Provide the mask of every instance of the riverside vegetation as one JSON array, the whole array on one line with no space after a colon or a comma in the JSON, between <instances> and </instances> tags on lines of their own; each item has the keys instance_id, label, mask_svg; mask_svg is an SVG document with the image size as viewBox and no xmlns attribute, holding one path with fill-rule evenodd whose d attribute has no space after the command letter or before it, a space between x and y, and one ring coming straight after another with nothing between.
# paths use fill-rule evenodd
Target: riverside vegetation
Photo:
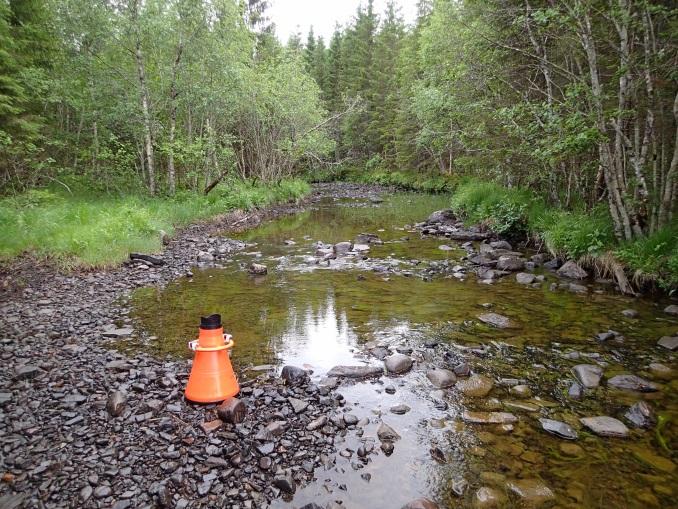
<instances>
[{"instance_id":1,"label":"riverside vegetation","mask_svg":"<svg viewBox=\"0 0 678 509\"><path fill-rule=\"evenodd\" d=\"M126 249L157 248L159 233L232 207L271 203L261 193L254 199L189 198L190 194L232 193L306 174L313 180L345 177L434 191L453 191L467 177L453 203L473 221L483 219L501 231L531 235L555 254L584 259L604 271L624 266L635 288L659 286L671 292L676 287L678 267L675 216L678 166L675 16L669 2L643 0L540 2L419 0L415 23L406 26L394 2L380 15L367 0L347 25L338 27L329 42L310 33L279 44L264 0L235 1L133 0L114 5L100 1L2 0L0 8L0 189L12 198L1 201L2 257L8 260L26 250L56 258L66 265L104 265L119 262ZM131 217L124 229L111 225L108 214ZM103 243L116 239L110 255L95 245L98 231ZM301 187L290 194L274 190L275 199L299 198ZM71 232L74 217L78 217L80 234Z\"/></svg>"}]
</instances>

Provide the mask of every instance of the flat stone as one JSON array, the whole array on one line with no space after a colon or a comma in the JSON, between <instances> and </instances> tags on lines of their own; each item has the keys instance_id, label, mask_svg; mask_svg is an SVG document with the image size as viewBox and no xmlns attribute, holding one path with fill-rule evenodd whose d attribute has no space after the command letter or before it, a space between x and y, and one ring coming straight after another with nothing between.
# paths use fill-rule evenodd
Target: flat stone
<instances>
[{"instance_id":1,"label":"flat stone","mask_svg":"<svg viewBox=\"0 0 678 509\"><path fill-rule=\"evenodd\" d=\"M540 409L540 407L534 404L522 401L504 401L503 404L505 408L509 410L531 412L538 412Z\"/></svg>"},{"instance_id":2,"label":"flat stone","mask_svg":"<svg viewBox=\"0 0 678 509\"><path fill-rule=\"evenodd\" d=\"M559 448L562 453L566 456L571 457L580 457L584 455L584 449L580 446L573 443L567 442L565 443L561 443Z\"/></svg>"},{"instance_id":3,"label":"flat stone","mask_svg":"<svg viewBox=\"0 0 678 509\"><path fill-rule=\"evenodd\" d=\"M215 420L203 422L200 426L203 431L207 434L208 434L218 429L223 425L223 421L219 419L215 419Z\"/></svg>"},{"instance_id":4,"label":"flat stone","mask_svg":"<svg viewBox=\"0 0 678 509\"><path fill-rule=\"evenodd\" d=\"M516 416L510 413L504 412L487 412L465 411L462 414L462 419L466 422L477 424L508 424L516 422L518 420Z\"/></svg>"},{"instance_id":5,"label":"flat stone","mask_svg":"<svg viewBox=\"0 0 678 509\"><path fill-rule=\"evenodd\" d=\"M455 384L456 380L455 374L451 371L444 369L434 369L428 371L426 375L429 381L437 388L446 388L450 387Z\"/></svg>"},{"instance_id":6,"label":"flat stone","mask_svg":"<svg viewBox=\"0 0 678 509\"><path fill-rule=\"evenodd\" d=\"M408 356L400 353L396 353L386 358L384 362L386 369L389 373L397 374L404 373L410 370L413 364L413 360Z\"/></svg>"},{"instance_id":7,"label":"flat stone","mask_svg":"<svg viewBox=\"0 0 678 509\"><path fill-rule=\"evenodd\" d=\"M604 437L624 437L628 436L629 430L622 422L614 418L607 416L597 416L595 417L580 418L580 422L594 433Z\"/></svg>"},{"instance_id":8,"label":"flat stone","mask_svg":"<svg viewBox=\"0 0 678 509\"><path fill-rule=\"evenodd\" d=\"M291 405L295 413L298 414L306 410L309 405L309 403L305 401L296 398L290 397L289 396L288 401Z\"/></svg>"},{"instance_id":9,"label":"flat stone","mask_svg":"<svg viewBox=\"0 0 678 509\"><path fill-rule=\"evenodd\" d=\"M678 305L673 304L668 306L664 309L664 313L674 316L678 316Z\"/></svg>"},{"instance_id":10,"label":"flat stone","mask_svg":"<svg viewBox=\"0 0 678 509\"><path fill-rule=\"evenodd\" d=\"M34 378L44 372L37 366L29 364L23 364L15 367L14 372L14 379L18 381L21 380L26 380Z\"/></svg>"},{"instance_id":11,"label":"flat stone","mask_svg":"<svg viewBox=\"0 0 678 509\"><path fill-rule=\"evenodd\" d=\"M536 277L534 274L521 272L516 274L516 279L517 283L522 284L528 285L534 283L536 279Z\"/></svg>"},{"instance_id":12,"label":"flat stone","mask_svg":"<svg viewBox=\"0 0 678 509\"><path fill-rule=\"evenodd\" d=\"M392 427L385 423L381 422L377 430L377 435L380 441L388 441L392 442L400 439L400 436Z\"/></svg>"},{"instance_id":13,"label":"flat stone","mask_svg":"<svg viewBox=\"0 0 678 509\"><path fill-rule=\"evenodd\" d=\"M467 379L458 381L457 382L455 387L465 395L471 397L484 397L488 395L492 389L494 384L492 379L482 375L473 375Z\"/></svg>"},{"instance_id":14,"label":"flat stone","mask_svg":"<svg viewBox=\"0 0 678 509\"><path fill-rule=\"evenodd\" d=\"M640 401L633 404L624 415L625 418L635 426L641 428L650 428L655 424L656 420L655 414L651 406L646 401Z\"/></svg>"},{"instance_id":15,"label":"flat stone","mask_svg":"<svg viewBox=\"0 0 678 509\"><path fill-rule=\"evenodd\" d=\"M497 261L496 268L500 270L513 271L517 271L525 269L525 260L521 258L514 256L504 255L499 257Z\"/></svg>"},{"instance_id":16,"label":"flat stone","mask_svg":"<svg viewBox=\"0 0 678 509\"><path fill-rule=\"evenodd\" d=\"M529 398L532 396L532 392L529 386L524 384L520 384L510 388L509 392L513 395L522 398Z\"/></svg>"},{"instance_id":17,"label":"flat stone","mask_svg":"<svg viewBox=\"0 0 678 509\"><path fill-rule=\"evenodd\" d=\"M384 372L383 367L379 366L366 366L363 365L359 366L335 366L327 373L327 377L348 378L358 379L382 375Z\"/></svg>"},{"instance_id":18,"label":"flat stone","mask_svg":"<svg viewBox=\"0 0 678 509\"><path fill-rule=\"evenodd\" d=\"M678 350L678 336L664 336L658 340L657 345L672 351Z\"/></svg>"},{"instance_id":19,"label":"flat stone","mask_svg":"<svg viewBox=\"0 0 678 509\"><path fill-rule=\"evenodd\" d=\"M594 388L598 386L602 377L603 371L601 367L589 364L581 364L573 367L572 372L575 377L584 388Z\"/></svg>"},{"instance_id":20,"label":"flat stone","mask_svg":"<svg viewBox=\"0 0 678 509\"><path fill-rule=\"evenodd\" d=\"M647 393L648 392L655 392L659 390L658 385L635 375L627 374L620 375L617 375L611 378L607 381L607 385L618 389L628 390Z\"/></svg>"},{"instance_id":21,"label":"flat stone","mask_svg":"<svg viewBox=\"0 0 678 509\"><path fill-rule=\"evenodd\" d=\"M521 479L519 480L509 480L506 484L507 489L517 495L526 506L535 507L543 504L555 498L554 494L550 488L540 480L536 479Z\"/></svg>"},{"instance_id":22,"label":"flat stone","mask_svg":"<svg viewBox=\"0 0 678 509\"><path fill-rule=\"evenodd\" d=\"M577 382L573 382L569 388L568 391L568 397L573 400L577 401L582 399L583 395L583 390L582 386L578 383Z\"/></svg>"},{"instance_id":23,"label":"flat stone","mask_svg":"<svg viewBox=\"0 0 678 509\"><path fill-rule=\"evenodd\" d=\"M246 407L243 401L237 398L233 397L221 403L217 408L217 414L222 421L231 423L232 424L237 424L242 422L245 418L247 411Z\"/></svg>"},{"instance_id":24,"label":"flat stone","mask_svg":"<svg viewBox=\"0 0 678 509\"><path fill-rule=\"evenodd\" d=\"M478 316L479 320L484 323L492 326L498 328L508 328L512 326L512 324L509 318L499 314L495 313L485 313Z\"/></svg>"},{"instance_id":25,"label":"flat stone","mask_svg":"<svg viewBox=\"0 0 678 509\"><path fill-rule=\"evenodd\" d=\"M577 432L568 424L560 421L544 418L539 419L543 429L549 433L564 439L569 440L574 440L578 438Z\"/></svg>"},{"instance_id":26,"label":"flat stone","mask_svg":"<svg viewBox=\"0 0 678 509\"><path fill-rule=\"evenodd\" d=\"M575 262L571 260L562 265L557 271L557 274L562 277L573 279L584 279L588 277L588 273Z\"/></svg>"}]
</instances>

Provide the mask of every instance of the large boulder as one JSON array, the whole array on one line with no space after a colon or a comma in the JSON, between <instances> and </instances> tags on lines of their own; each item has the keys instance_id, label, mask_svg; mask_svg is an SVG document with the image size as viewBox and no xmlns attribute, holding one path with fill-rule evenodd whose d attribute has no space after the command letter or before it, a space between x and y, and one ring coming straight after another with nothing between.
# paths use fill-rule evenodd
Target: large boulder
<instances>
[{"instance_id":1,"label":"large boulder","mask_svg":"<svg viewBox=\"0 0 678 509\"><path fill-rule=\"evenodd\" d=\"M570 260L563 265L557 270L557 274L562 277L573 279L584 279L588 277L588 273L574 261Z\"/></svg>"}]
</instances>

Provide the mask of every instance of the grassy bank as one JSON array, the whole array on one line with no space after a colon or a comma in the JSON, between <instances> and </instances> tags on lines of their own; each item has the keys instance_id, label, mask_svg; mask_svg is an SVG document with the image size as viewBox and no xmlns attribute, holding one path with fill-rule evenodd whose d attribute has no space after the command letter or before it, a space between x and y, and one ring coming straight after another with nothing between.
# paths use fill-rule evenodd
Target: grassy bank
<instances>
[{"instance_id":1,"label":"grassy bank","mask_svg":"<svg viewBox=\"0 0 678 509\"><path fill-rule=\"evenodd\" d=\"M39 258L52 260L64 267L101 267L115 265L126 259L130 252L158 252L161 248L160 230L172 235L175 229L196 221L208 219L236 209L246 210L299 199L310 191L310 186L302 180L290 180L266 185L237 181L221 184L207 196L182 192L172 198L152 197L141 195L112 196L108 195L94 196L74 195L58 190L34 190L22 195L0 200L0 260L7 262L27 251Z\"/></svg>"},{"instance_id":2,"label":"grassy bank","mask_svg":"<svg viewBox=\"0 0 678 509\"><path fill-rule=\"evenodd\" d=\"M620 244L616 240L606 204L602 204L593 210L574 210L568 211L548 206L544 201L529 190L517 188L507 188L495 183L469 179L458 184L451 200L452 209L469 222L484 222L495 231L511 236L530 236L554 255L583 261L604 269L615 263L621 264L636 286L656 285L670 293L678 288L678 223L674 224L646 238Z\"/></svg>"}]
</instances>

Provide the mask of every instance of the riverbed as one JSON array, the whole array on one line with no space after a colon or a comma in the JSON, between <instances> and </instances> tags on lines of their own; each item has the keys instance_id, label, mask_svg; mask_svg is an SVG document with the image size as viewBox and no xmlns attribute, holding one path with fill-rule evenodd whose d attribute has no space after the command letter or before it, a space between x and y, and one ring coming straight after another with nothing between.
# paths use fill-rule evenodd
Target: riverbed
<instances>
[{"instance_id":1,"label":"riverbed","mask_svg":"<svg viewBox=\"0 0 678 509\"><path fill-rule=\"evenodd\" d=\"M446 196L399 193L356 199L328 197L304 211L266 223L237 237L243 247L233 256L216 263L201 264L164 287L141 288L132 296L132 321L141 334L123 348L176 358L191 357L185 343L195 335L196 316L219 312L236 344L231 358L243 381L277 375L285 364L301 367L319 384L335 365L383 367L383 358L398 353L414 361L402 374L385 374L359 380L339 378L337 391L344 397L335 414L351 416L346 427L332 430L334 451L331 461L315 468L312 481L273 503L273 507L301 507L310 503L351 508L400 507L423 496L443 507L490 507L518 504L570 507L669 507L676 501L676 354L656 344L660 337L678 335L678 318L663 312L667 300L622 296L610 282L588 280L572 288L552 271L538 266L526 271L538 277L529 284L519 284L514 273L491 281L480 279L468 262L469 249L479 250L479 242L468 245L423 233L415 225L449 202ZM621 420L628 432L625 438L601 436L583 425L580 418L608 416ZM569 392L577 377L575 366L594 366L602 372L601 382L575 397ZM618 374L633 374L652 384L652 393L616 388L606 382ZM646 427L636 427L623 415L641 401L653 412ZM457 383L445 388L434 387L429 373L438 368L455 373ZM367 238L367 248L331 257L327 248L345 240L360 245ZM565 423L576 438L546 432L540 418ZM376 431L385 423L400 436L385 448ZM510 320L507 328L495 328L478 317L492 312ZM254 277L246 269L253 263L266 265L269 273ZM468 380L488 385L488 390L468 391Z\"/></svg>"}]
</instances>

